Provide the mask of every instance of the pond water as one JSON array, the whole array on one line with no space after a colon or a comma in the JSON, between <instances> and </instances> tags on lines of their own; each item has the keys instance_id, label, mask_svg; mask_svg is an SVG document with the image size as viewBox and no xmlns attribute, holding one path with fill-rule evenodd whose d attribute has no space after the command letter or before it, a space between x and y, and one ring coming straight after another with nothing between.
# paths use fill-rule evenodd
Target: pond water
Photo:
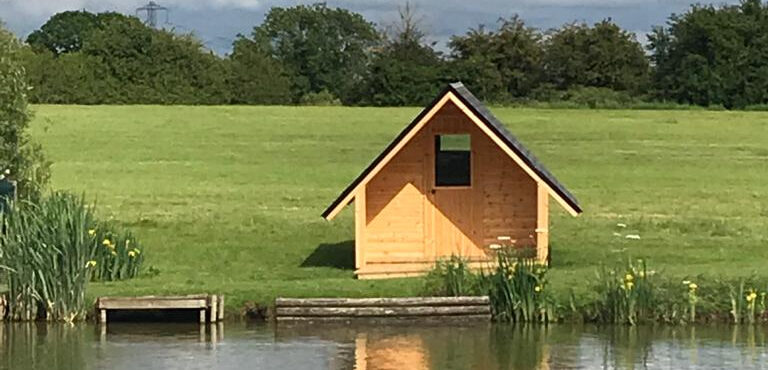
<instances>
[{"instance_id":1,"label":"pond water","mask_svg":"<svg viewBox=\"0 0 768 370\"><path fill-rule=\"evenodd\" d=\"M201 330L197 324L159 324L111 323L104 332L99 325L23 324L0 323L0 369L267 369L589 369L602 368L641 369L648 368L671 369L768 369L767 329L763 327L635 327L613 326L606 327L561 325L539 326L511 326L482 323L454 325L442 324L323 324L259 325L240 323L220 323Z\"/></svg>"}]
</instances>

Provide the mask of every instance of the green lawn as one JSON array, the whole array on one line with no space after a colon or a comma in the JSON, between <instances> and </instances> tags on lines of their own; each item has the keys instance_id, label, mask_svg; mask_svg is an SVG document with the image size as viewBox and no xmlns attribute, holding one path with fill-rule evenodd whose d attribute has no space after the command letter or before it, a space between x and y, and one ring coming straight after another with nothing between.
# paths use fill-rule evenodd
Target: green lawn
<instances>
[{"instance_id":1,"label":"green lawn","mask_svg":"<svg viewBox=\"0 0 768 370\"><path fill-rule=\"evenodd\" d=\"M246 299L266 304L275 296L362 296L418 294L423 284L420 279L355 281L352 269L338 267L351 264L351 240L355 236L351 208L329 223L319 214L418 112L419 108L114 106L34 106L33 137L43 144L53 162L53 188L84 192L98 203L100 213L135 229L146 246L146 265L158 269L160 273L130 281L91 285L90 295L220 292L228 296L230 309L238 308ZM768 277L768 151L768 114L755 112L492 109L577 197L586 212L574 219L552 203L552 281L556 288L583 287L601 262L612 263L630 256L648 258L652 268L674 275L747 275L754 272ZM625 239L626 234L640 234L641 240Z\"/></svg>"}]
</instances>

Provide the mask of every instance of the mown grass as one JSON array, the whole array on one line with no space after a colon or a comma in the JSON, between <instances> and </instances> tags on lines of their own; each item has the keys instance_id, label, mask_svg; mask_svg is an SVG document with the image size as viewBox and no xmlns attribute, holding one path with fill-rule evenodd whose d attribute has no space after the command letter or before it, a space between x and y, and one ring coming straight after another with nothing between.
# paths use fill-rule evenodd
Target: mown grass
<instances>
[{"instance_id":1,"label":"mown grass","mask_svg":"<svg viewBox=\"0 0 768 370\"><path fill-rule=\"evenodd\" d=\"M329 223L320 218L321 211L420 110L415 108L115 106L37 106L32 135L44 145L53 162L53 186L96 197L100 213L134 229L146 248L146 265L159 271L134 280L92 284L89 295L146 294L220 292L227 295L230 308L237 308L248 299L267 304L274 296L395 296L421 293L423 279L360 281L353 279L351 244L354 234L351 208ZM759 112L584 110L502 108L492 109L580 200L586 212L576 219L554 206L551 219L552 267L549 273L553 290L584 290L600 264L643 257L667 275L683 277L701 274L735 277L752 275L768 276L765 266L768 261L768 114ZM641 236L639 240L625 238L629 233Z\"/></svg>"}]
</instances>

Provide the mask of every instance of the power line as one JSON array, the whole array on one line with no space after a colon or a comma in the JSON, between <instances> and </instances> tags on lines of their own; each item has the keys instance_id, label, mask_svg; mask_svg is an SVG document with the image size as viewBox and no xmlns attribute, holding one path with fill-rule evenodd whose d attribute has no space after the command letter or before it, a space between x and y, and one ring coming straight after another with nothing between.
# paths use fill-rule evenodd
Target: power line
<instances>
[{"instance_id":1,"label":"power line","mask_svg":"<svg viewBox=\"0 0 768 370\"><path fill-rule=\"evenodd\" d=\"M138 17L140 12L145 12L146 14L145 23L149 25L153 28L157 28L157 17L158 13L163 12L165 13L165 23L167 24L169 20L169 9L156 3L155 1L149 1L147 5L140 7L136 9L136 16Z\"/></svg>"}]
</instances>

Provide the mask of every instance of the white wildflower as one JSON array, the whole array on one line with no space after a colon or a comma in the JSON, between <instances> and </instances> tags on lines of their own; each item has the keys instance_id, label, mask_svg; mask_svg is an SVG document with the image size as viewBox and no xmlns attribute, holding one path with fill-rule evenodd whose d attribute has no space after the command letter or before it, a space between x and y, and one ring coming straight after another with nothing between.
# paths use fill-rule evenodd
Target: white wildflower
<instances>
[{"instance_id":1,"label":"white wildflower","mask_svg":"<svg viewBox=\"0 0 768 370\"><path fill-rule=\"evenodd\" d=\"M625 236L626 239L639 240L640 238L640 236L636 234L629 234Z\"/></svg>"},{"instance_id":2,"label":"white wildflower","mask_svg":"<svg viewBox=\"0 0 768 370\"><path fill-rule=\"evenodd\" d=\"M617 223L616 226L622 228L626 228L627 226L626 224L622 223Z\"/></svg>"},{"instance_id":3,"label":"white wildflower","mask_svg":"<svg viewBox=\"0 0 768 370\"><path fill-rule=\"evenodd\" d=\"M616 232L613 233L614 236L618 236L618 237L622 236L620 233Z\"/></svg>"},{"instance_id":4,"label":"white wildflower","mask_svg":"<svg viewBox=\"0 0 768 370\"><path fill-rule=\"evenodd\" d=\"M489 245L489 248L493 250L497 250L502 248L503 247L499 244L493 244Z\"/></svg>"},{"instance_id":5,"label":"white wildflower","mask_svg":"<svg viewBox=\"0 0 768 370\"><path fill-rule=\"evenodd\" d=\"M511 237L509 236L499 236L498 235L497 240L502 241L507 241L511 240Z\"/></svg>"}]
</instances>

